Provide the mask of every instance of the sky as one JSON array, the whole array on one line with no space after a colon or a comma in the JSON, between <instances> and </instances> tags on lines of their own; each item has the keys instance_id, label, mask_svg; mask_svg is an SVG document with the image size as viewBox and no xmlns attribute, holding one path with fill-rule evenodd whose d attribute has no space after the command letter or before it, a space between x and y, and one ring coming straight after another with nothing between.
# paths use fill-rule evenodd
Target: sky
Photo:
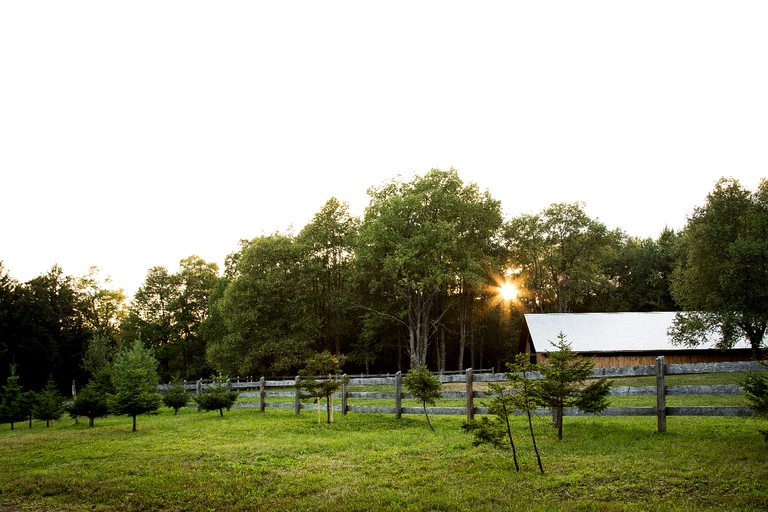
<instances>
[{"instance_id":1,"label":"sky","mask_svg":"<svg viewBox=\"0 0 768 512\"><path fill-rule=\"evenodd\" d=\"M130 295L140 286L149 268L160 264L175 273L180 260L194 254L220 265L242 240L278 231L298 233L332 196L349 203L353 214L362 215L368 202L367 190L397 178L409 179L435 168L455 168L466 183L474 183L500 201L507 217L539 212L553 203L582 201L587 215L633 236L656 238L666 227L680 230L721 177L733 177L753 191L768 168L768 1L592 1L482 2L136 1L0 2L0 259L11 276L25 282L59 264L67 275L83 275L92 264Z\"/></svg>"}]
</instances>

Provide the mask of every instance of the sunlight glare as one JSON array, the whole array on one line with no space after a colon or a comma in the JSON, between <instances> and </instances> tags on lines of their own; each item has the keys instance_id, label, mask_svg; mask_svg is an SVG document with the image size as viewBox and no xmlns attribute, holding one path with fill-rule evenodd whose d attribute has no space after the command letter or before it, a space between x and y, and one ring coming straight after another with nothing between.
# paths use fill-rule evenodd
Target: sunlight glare
<instances>
[{"instance_id":1,"label":"sunlight glare","mask_svg":"<svg viewBox=\"0 0 768 512\"><path fill-rule=\"evenodd\" d=\"M506 301L513 300L517 299L518 291L516 286L511 283L507 282L499 287L499 293L502 299Z\"/></svg>"}]
</instances>

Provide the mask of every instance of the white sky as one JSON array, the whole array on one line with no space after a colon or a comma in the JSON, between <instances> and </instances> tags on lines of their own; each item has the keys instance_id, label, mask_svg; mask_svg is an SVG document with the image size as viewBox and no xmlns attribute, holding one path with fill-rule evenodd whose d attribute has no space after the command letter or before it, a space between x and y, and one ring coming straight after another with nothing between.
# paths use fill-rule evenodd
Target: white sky
<instances>
[{"instance_id":1,"label":"white sky","mask_svg":"<svg viewBox=\"0 0 768 512\"><path fill-rule=\"evenodd\" d=\"M768 169L768 1L709 1L363 2L38 1L0 2L0 258L13 277L24 281L46 272L57 261L68 275L79 275L95 264L131 295L154 264L177 271L179 260L193 254L221 264L241 239L292 227L297 233L332 195L349 202L354 213L361 214L368 200L366 190L397 176L455 167L466 182L475 182L502 202L507 217L540 211L554 202L585 201L587 214L632 235L657 237L666 226L679 230L721 176L733 176L753 191Z\"/></svg>"}]
</instances>

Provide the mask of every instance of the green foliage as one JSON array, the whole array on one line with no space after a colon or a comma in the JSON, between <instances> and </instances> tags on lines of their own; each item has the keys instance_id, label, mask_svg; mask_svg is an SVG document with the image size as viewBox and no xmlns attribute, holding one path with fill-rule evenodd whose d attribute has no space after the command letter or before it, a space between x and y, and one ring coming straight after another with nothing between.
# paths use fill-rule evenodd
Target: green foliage
<instances>
[{"instance_id":1,"label":"green foliage","mask_svg":"<svg viewBox=\"0 0 768 512\"><path fill-rule=\"evenodd\" d=\"M143 344L138 340L121 350L113 365L112 379L116 392L111 398L111 409L115 414L131 416L133 423L133 431L136 431L136 419L138 415L154 412L160 407L162 400L156 390L159 380L157 373L158 362L154 357L150 349L145 348Z\"/></svg>"},{"instance_id":2,"label":"green foliage","mask_svg":"<svg viewBox=\"0 0 768 512\"><path fill-rule=\"evenodd\" d=\"M729 348L741 337L748 338L756 355L760 350L768 321L768 181L762 180L754 194L745 189L735 179L720 179L703 206L695 209L685 228L678 261L672 280L672 295L685 312L678 315L670 332L673 342L696 347L709 335L719 332L719 346Z\"/></svg>"},{"instance_id":3,"label":"green foliage","mask_svg":"<svg viewBox=\"0 0 768 512\"><path fill-rule=\"evenodd\" d=\"M144 282L134 296L128 316L122 326L123 335L134 339L138 338L154 349L160 365L159 370L163 380L170 379L172 375L179 374L187 378L201 377L209 372L205 359L205 342L202 335L201 326L208 313L209 298L218 281L218 266L194 255L179 261L179 272L171 273L166 267L158 266L149 269Z\"/></svg>"},{"instance_id":4,"label":"green foliage","mask_svg":"<svg viewBox=\"0 0 768 512\"><path fill-rule=\"evenodd\" d=\"M562 439L563 433L563 413L565 407L576 407L584 412L595 413L606 409L608 405L607 397L610 389L610 382L605 379L597 379L587 383L593 368L593 363L590 359L584 358L572 351L564 333L560 333L557 342L553 343L555 351L549 352L546 363L537 366L543 378L536 384L536 393L541 403L553 410L554 423L558 433L558 439Z\"/></svg>"},{"instance_id":5,"label":"green foliage","mask_svg":"<svg viewBox=\"0 0 768 512\"><path fill-rule=\"evenodd\" d=\"M64 404L65 398L59 394L56 383L51 377L45 387L41 392L37 394L37 400L33 407L33 416L37 419L46 421L46 427L50 427L50 420L59 420L66 410Z\"/></svg>"},{"instance_id":6,"label":"green foliage","mask_svg":"<svg viewBox=\"0 0 768 512\"><path fill-rule=\"evenodd\" d=\"M0 401L0 420L4 423L9 423L12 431L16 423L27 418L27 409L22 399L23 391L19 382L19 378L16 374L16 369L15 365L11 365L10 374L7 378L6 383L2 390L2 395Z\"/></svg>"},{"instance_id":7,"label":"green foliage","mask_svg":"<svg viewBox=\"0 0 768 512\"><path fill-rule=\"evenodd\" d=\"M116 351L115 343L112 339L102 335L94 335L89 341L83 360L83 365L84 369L94 376L110 368L114 359Z\"/></svg>"},{"instance_id":8,"label":"green foliage","mask_svg":"<svg viewBox=\"0 0 768 512\"><path fill-rule=\"evenodd\" d=\"M409 392L422 402L424 412L429 427L433 432L434 429L429 418L427 410L427 405L433 406L441 396L442 384L437 376L431 373L425 365L420 367L411 369L403 379L403 384L408 392Z\"/></svg>"},{"instance_id":9,"label":"green foliage","mask_svg":"<svg viewBox=\"0 0 768 512\"><path fill-rule=\"evenodd\" d=\"M200 394L193 398L201 411L219 411L222 418L223 416L223 409L229 411L238 397L238 393L231 390L227 379L222 377L214 377L213 382Z\"/></svg>"},{"instance_id":10,"label":"green foliage","mask_svg":"<svg viewBox=\"0 0 768 512\"><path fill-rule=\"evenodd\" d=\"M107 416L110 411L110 396L103 383L95 379L86 384L82 389L78 391L72 403L66 407L66 410L71 417L76 418L81 416L89 418L89 426L93 428L95 418L99 418Z\"/></svg>"},{"instance_id":11,"label":"green foliage","mask_svg":"<svg viewBox=\"0 0 768 512\"><path fill-rule=\"evenodd\" d=\"M621 233L608 231L605 225L588 217L584 211L584 203L554 203L537 215L526 214L511 220L506 227L506 238L512 260L521 268L528 293L522 299L528 308L544 312L567 312L584 303L592 296L605 290L610 285L604 270L613 257L613 249L618 243Z\"/></svg>"},{"instance_id":12,"label":"green foliage","mask_svg":"<svg viewBox=\"0 0 768 512\"><path fill-rule=\"evenodd\" d=\"M592 311L673 311L679 308L671 296L670 285L671 276L675 265L676 249L679 235L672 230L666 228L657 239L647 238L643 239L630 237L617 247L615 257L607 263L606 272L612 285L605 288L605 295L590 306Z\"/></svg>"},{"instance_id":13,"label":"green foliage","mask_svg":"<svg viewBox=\"0 0 768 512\"><path fill-rule=\"evenodd\" d=\"M408 331L408 353L412 369L426 364L432 320L442 313L438 301L456 286L457 280L483 275L484 266L494 253L493 242L502 224L500 203L473 184L464 184L454 169L447 171L433 170L408 182L394 181L368 191L371 201L360 228L360 235L356 247L358 278L367 288L372 297L389 297L386 306L373 302L373 309L404 326Z\"/></svg>"},{"instance_id":14,"label":"green foliage","mask_svg":"<svg viewBox=\"0 0 768 512\"><path fill-rule=\"evenodd\" d=\"M760 363L766 367L766 371L752 373L743 379L740 384L744 388L744 392L748 405L755 415L764 418L768 419L768 363L762 362ZM768 442L768 429L761 429L766 441Z\"/></svg>"},{"instance_id":15,"label":"green foliage","mask_svg":"<svg viewBox=\"0 0 768 512\"><path fill-rule=\"evenodd\" d=\"M221 298L212 307L217 309L223 329L211 329L205 332L217 336L208 340L207 357L212 366L222 373L246 375L297 371L308 356L318 331L319 318L309 299L313 274L306 265L307 249L289 235L274 234L257 238L245 244L237 258L236 271L228 283Z\"/></svg>"},{"instance_id":16,"label":"green foliage","mask_svg":"<svg viewBox=\"0 0 768 512\"><path fill-rule=\"evenodd\" d=\"M300 379L297 385L302 399L326 399L327 424L332 422L332 413L331 400L332 394L339 390L341 383L339 379L334 377L339 374L345 358L340 355L334 355L327 351L315 355L306 361L305 367L299 374L305 376L311 376L307 379Z\"/></svg>"},{"instance_id":17,"label":"green foliage","mask_svg":"<svg viewBox=\"0 0 768 512\"><path fill-rule=\"evenodd\" d=\"M176 416L180 408L186 407L190 400L190 396L185 387L183 382L180 377L176 376L171 382L166 392L162 398L164 404L168 407L173 409Z\"/></svg>"},{"instance_id":18,"label":"green foliage","mask_svg":"<svg viewBox=\"0 0 768 512\"><path fill-rule=\"evenodd\" d=\"M477 420L468 421L462 424L462 428L465 432L473 435L472 446L479 446L482 444L490 444L496 448L502 448L505 444L505 439L507 432L505 423L500 418L496 417L491 420L486 415Z\"/></svg>"}]
</instances>

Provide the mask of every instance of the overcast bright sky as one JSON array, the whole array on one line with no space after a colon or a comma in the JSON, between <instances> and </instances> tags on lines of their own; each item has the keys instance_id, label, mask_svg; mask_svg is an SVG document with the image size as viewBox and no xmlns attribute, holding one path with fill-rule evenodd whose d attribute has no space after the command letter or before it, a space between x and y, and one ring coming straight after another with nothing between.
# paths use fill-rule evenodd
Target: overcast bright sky
<instances>
[{"instance_id":1,"label":"overcast bright sky","mask_svg":"<svg viewBox=\"0 0 768 512\"><path fill-rule=\"evenodd\" d=\"M363 214L369 188L401 175L406 179L434 168L456 168L465 182L474 182L501 201L507 217L538 212L554 202L584 201L588 215L632 235L657 237L666 226L679 230L721 176L733 176L752 191L768 170L768 1L730 1L340 2L26 1L0 3L0 220L0 258L13 277L25 281L48 271L57 261L69 275L80 275L94 264L132 294L153 265L163 265L176 272L179 260L193 254L221 264L241 239L292 227L297 233L331 196L349 202L354 214Z\"/></svg>"}]
</instances>

